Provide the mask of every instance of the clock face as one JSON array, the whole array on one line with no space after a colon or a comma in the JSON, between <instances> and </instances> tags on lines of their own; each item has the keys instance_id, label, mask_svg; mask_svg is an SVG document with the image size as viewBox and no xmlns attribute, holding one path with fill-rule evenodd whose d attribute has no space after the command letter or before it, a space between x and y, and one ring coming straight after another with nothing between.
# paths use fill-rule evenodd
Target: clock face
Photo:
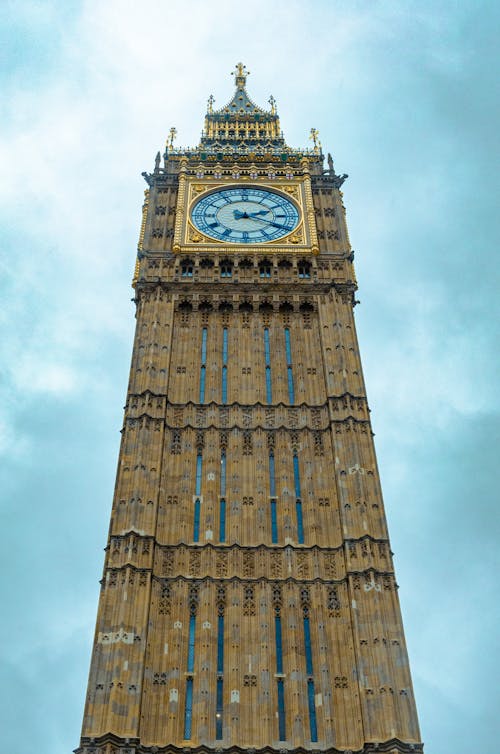
<instances>
[{"instance_id":1,"label":"clock face","mask_svg":"<svg viewBox=\"0 0 500 754\"><path fill-rule=\"evenodd\" d=\"M255 244L274 241L285 236L295 229L299 221L298 210L288 198L269 190L245 186L217 190L201 198L195 205L191 214L192 221L198 230L216 240L239 244Z\"/></svg>"}]
</instances>

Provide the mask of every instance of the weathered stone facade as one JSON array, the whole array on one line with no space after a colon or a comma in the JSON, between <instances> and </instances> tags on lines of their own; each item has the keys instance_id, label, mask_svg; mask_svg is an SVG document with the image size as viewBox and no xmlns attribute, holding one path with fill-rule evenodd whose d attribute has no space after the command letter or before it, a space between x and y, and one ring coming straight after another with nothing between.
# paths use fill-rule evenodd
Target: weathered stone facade
<instances>
[{"instance_id":1,"label":"weathered stone facade","mask_svg":"<svg viewBox=\"0 0 500 754\"><path fill-rule=\"evenodd\" d=\"M319 143L310 152L287 149L282 140L273 101L268 114L252 104L238 116L228 106L215 114L210 102L204 139L195 150L174 150L172 143L148 180L134 281L137 321L113 507L79 754L120 754L234 751L392 752L422 751L353 314L356 285L340 187L346 176L336 176L331 159L325 172ZM291 238L259 246L224 245L196 235L188 220L192 200L206 190L250 181L291 195L300 210L301 224ZM245 92L245 71L237 68L235 103Z\"/></svg>"}]
</instances>

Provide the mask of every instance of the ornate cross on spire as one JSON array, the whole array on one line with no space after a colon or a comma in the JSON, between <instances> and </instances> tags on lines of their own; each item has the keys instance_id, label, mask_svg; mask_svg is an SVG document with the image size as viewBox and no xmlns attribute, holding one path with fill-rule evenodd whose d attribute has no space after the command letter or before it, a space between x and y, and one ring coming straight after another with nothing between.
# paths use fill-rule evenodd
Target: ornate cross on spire
<instances>
[{"instance_id":1,"label":"ornate cross on spire","mask_svg":"<svg viewBox=\"0 0 500 754\"><path fill-rule=\"evenodd\" d=\"M271 113L274 115L276 112L276 101L272 94L267 102L271 105Z\"/></svg>"},{"instance_id":2,"label":"ornate cross on spire","mask_svg":"<svg viewBox=\"0 0 500 754\"><path fill-rule=\"evenodd\" d=\"M167 140L167 147L169 148L173 148L173 143L177 135L177 130L175 127L171 127L169 133L169 137Z\"/></svg>"},{"instance_id":3,"label":"ornate cross on spire","mask_svg":"<svg viewBox=\"0 0 500 754\"><path fill-rule=\"evenodd\" d=\"M213 105L215 101L215 99L213 95L211 94L208 99L207 105L208 109L208 113L213 113Z\"/></svg>"},{"instance_id":4,"label":"ornate cross on spire","mask_svg":"<svg viewBox=\"0 0 500 754\"><path fill-rule=\"evenodd\" d=\"M235 71L231 75L235 76L235 82L237 87L242 87L245 85L247 76L250 75L250 71L248 71L246 67L243 63L239 62L240 63L236 64Z\"/></svg>"},{"instance_id":5,"label":"ornate cross on spire","mask_svg":"<svg viewBox=\"0 0 500 754\"><path fill-rule=\"evenodd\" d=\"M314 152L318 154L321 150L321 143L319 140L319 132L316 128L311 128L310 133L310 140L312 140L314 145Z\"/></svg>"}]
</instances>

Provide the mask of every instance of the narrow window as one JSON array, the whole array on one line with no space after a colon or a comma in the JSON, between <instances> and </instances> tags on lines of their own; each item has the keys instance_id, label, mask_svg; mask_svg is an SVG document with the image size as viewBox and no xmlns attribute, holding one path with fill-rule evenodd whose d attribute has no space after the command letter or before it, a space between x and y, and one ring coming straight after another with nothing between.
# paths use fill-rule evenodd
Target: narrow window
<instances>
[{"instance_id":1,"label":"narrow window","mask_svg":"<svg viewBox=\"0 0 500 754\"><path fill-rule=\"evenodd\" d=\"M316 717L315 700L315 696L314 681L310 678L307 683L308 691L308 704L309 710L310 732L310 737L312 742L317 742L318 738L317 735L317 724Z\"/></svg>"},{"instance_id":2,"label":"narrow window","mask_svg":"<svg viewBox=\"0 0 500 754\"><path fill-rule=\"evenodd\" d=\"M228 355L228 331L227 327L223 327L223 363L227 365Z\"/></svg>"},{"instance_id":3,"label":"narrow window","mask_svg":"<svg viewBox=\"0 0 500 754\"><path fill-rule=\"evenodd\" d=\"M307 683L308 707L309 711L310 737L312 742L317 741L317 725L315 703L315 693L313 675L313 665L311 641L310 628L310 620L306 611L303 618L304 638L304 642L306 666L306 672L309 677Z\"/></svg>"},{"instance_id":4,"label":"narrow window","mask_svg":"<svg viewBox=\"0 0 500 754\"><path fill-rule=\"evenodd\" d=\"M200 386L199 403L203 403L205 399L205 392L206 370L206 366L202 364L200 371Z\"/></svg>"},{"instance_id":5,"label":"narrow window","mask_svg":"<svg viewBox=\"0 0 500 754\"><path fill-rule=\"evenodd\" d=\"M275 615L275 630L276 652L276 673L283 674L283 665L282 642L282 634L281 615Z\"/></svg>"},{"instance_id":6,"label":"narrow window","mask_svg":"<svg viewBox=\"0 0 500 754\"><path fill-rule=\"evenodd\" d=\"M223 737L223 679L218 677L216 684L216 740L221 740Z\"/></svg>"},{"instance_id":7,"label":"narrow window","mask_svg":"<svg viewBox=\"0 0 500 754\"><path fill-rule=\"evenodd\" d=\"M302 511L301 490L300 481L299 460L297 454L294 452L293 459L294 483L296 502L297 533L298 544L304 544L304 539L303 518Z\"/></svg>"},{"instance_id":8,"label":"narrow window","mask_svg":"<svg viewBox=\"0 0 500 754\"><path fill-rule=\"evenodd\" d=\"M269 480L270 494L271 524L271 539L273 544L277 544L278 540L277 517L276 485L275 482L275 462L274 453L269 453Z\"/></svg>"},{"instance_id":9,"label":"narrow window","mask_svg":"<svg viewBox=\"0 0 500 754\"><path fill-rule=\"evenodd\" d=\"M225 326L223 329L223 338L222 361L223 364L222 369L222 402L223 404L227 403L227 372L228 350L228 330Z\"/></svg>"},{"instance_id":10,"label":"narrow window","mask_svg":"<svg viewBox=\"0 0 500 754\"><path fill-rule=\"evenodd\" d=\"M229 260L223 260L220 265L220 273L221 277L228 278L232 277L232 262Z\"/></svg>"},{"instance_id":11,"label":"narrow window","mask_svg":"<svg viewBox=\"0 0 500 754\"><path fill-rule=\"evenodd\" d=\"M184 737L187 741L191 738L192 728L192 715L193 693L193 676L187 678L186 685L186 695L184 721ZM189 624L188 648L187 669L188 673L194 673L195 644L195 638L196 618L196 614L191 614Z\"/></svg>"},{"instance_id":12,"label":"narrow window","mask_svg":"<svg viewBox=\"0 0 500 754\"><path fill-rule=\"evenodd\" d=\"M224 673L224 615L218 615L218 626L217 649L217 673Z\"/></svg>"},{"instance_id":13,"label":"narrow window","mask_svg":"<svg viewBox=\"0 0 500 754\"><path fill-rule=\"evenodd\" d=\"M302 504L300 500L296 500L296 506L297 528L297 539L299 544L304 544L303 518L302 511Z\"/></svg>"},{"instance_id":14,"label":"narrow window","mask_svg":"<svg viewBox=\"0 0 500 754\"><path fill-rule=\"evenodd\" d=\"M202 337L201 356L201 360L202 364L206 364L207 348L207 329L205 326L202 330Z\"/></svg>"},{"instance_id":15,"label":"narrow window","mask_svg":"<svg viewBox=\"0 0 500 754\"><path fill-rule=\"evenodd\" d=\"M223 498L226 494L226 454L222 452L221 457L221 462L220 485L220 494Z\"/></svg>"},{"instance_id":16,"label":"narrow window","mask_svg":"<svg viewBox=\"0 0 500 754\"><path fill-rule=\"evenodd\" d=\"M269 469L270 491L270 496L274 498L276 496L275 475L275 461L274 454L270 452L269 457Z\"/></svg>"},{"instance_id":17,"label":"narrow window","mask_svg":"<svg viewBox=\"0 0 500 754\"><path fill-rule=\"evenodd\" d=\"M190 673L194 672L195 645L195 638L196 618L195 614L190 615L189 626L188 651L187 672Z\"/></svg>"},{"instance_id":18,"label":"narrow window","mask_svg":"<svg viewBox=\"0 0 500 754\"><path fill-rule=\"evenodd\" d=\"M304 630L305 660L306 658L306 671L308 675L313 675L312 651L311 648L310 625L310 620L308 616L303 618Z\"/></svg>"},{"instance_id":19,"label":"narrow window","mask_svg":"<svg viewBox=\"0 0 500 754\"><path fill-rule=\"evenodd\" d=\"M193 275L193 263L189 260L184 260L181 265L181 276L184 277L192 277Z\"/></svg>"},{"instance_id":20,"label":"narrow window","mask_svg":"<svg viewBox=\"0 0 500 754\"><path fill-rule=\"evenodd\" d=\"M205 326L202 330L201 357L200 379L199 402L202 403L205 401L205 393L206 371L207 347L207 329Z\"/></svg>"},{"instance_id":21,"label":"narrow window","mask_svg":"<svg viewBox=\"0 0 500 754\"><path fill-rule=\"evenodd\" d=\"M275 499L271 499L270 505L271 509L271 536L273 545L278 543L277 517L277 504Z\"/></svg>"},{"instance_id":22,"label":"narrow window","mask_svg":"<svg viewBox=\"0 0 500 754\"><path fill-rule=\"evenodd\" d=\"M272 395L271 372L270 345L269 329L265 327L264 332L265 365L266 393L266 400L268 404L272 403Z\"/></svg>"},{"instance_id":23,"label":"narrow window","mask_svg":"<svg viewBox=\"0 0 500 754\"><path fill-rule=\"evenodd\" d=\"M282 629L281 618L279 608L275 609L275 636L276 658L276 674L283 674L283 661L282 638ZM284 687L284 683L282 678L277 678L278 709L279 740L286 740L285 710Z\"/></svg>"},{"instance_id":24,"label":"narrow window","mask_svg":"<svg viewBox=\"0 0 500 754\"><path fill-rule=\"evenodd\" d=\"M217 624L217 670L216 693L216 739L219 740L223 738L223 684L224 662L224 617L223 612L219 612Z\"/></svg>"},{"instance_id":25,"label":"narrow window","mask_svg":"<svg viewBox=\"0 0 500 754\"><path fill-rule=\"evenodd\" d=\"M286 741L285 707L284 692L284 684L282 679L278 679L277 683L278 699L278 711L279 733L279 741Z\"/></svg>"},{"instance_id":26,"label":"narrow window","mask_svg":"<svg viewBox=\"0 0 500 754\"><path fill-rule=\"evenodd\" d=\"M193 534L193 542L199 542L200 518L200 507L201 507L199 498L196 498L195 502L194 511Z\"/></svg>"},{"instance_id":27,"label":"narrow window","mask_svg":"<svg viewBox=\"0 0 500 754\"><path fill-rule=\"evenodd\" d=\"M285 342L286 350L287 372L288 389L289 401L292 405L294 402L294 387L292 367L292 358L291 349L290 332L289 328L285 328Z\"/></svg>"},{"instance_id":28,"label":"narrow window","mask_svg":"<svg viewBox=\"0 0 500 754\"><path fill-rule=\"evenodd\" d=\"M269 261L265 260L259 264L259 274L261 278L270 278L271 276L271 265Z\"/></svg>"},{"instance_id":29,"label":"narrow window","mask_svg":"<svg viewBox=\"0 0 500 754\"><path fill-rule=\"evenodd\" d=\"M201 493L202 469L203 460L202 458L202 454L198 452L196 460L196 474L195 491L195 495L199 496Z\"/></svg>"},{"instance_id":30,"label":"narrow window","mask_svg":"<svg viewBox=\"0 0 500 754\"><path fill-rule=\"evenodd\" d=\"M225 542L226 522L226 503L225 498L220 498L219 525L219 542Z\"/></svg>"},{"instance_id":31,"label":"narrow window","mask_svg":"<svg viewBox=\"0 0 500 754\"><path fill-rule=\"evenodd\" d=\"M310 271L311 267L309 263L307 262L299 262L298 267L298 277L301 279L310 279Z\"/></svg>"},{"instance_id":32,"label":"narrow window","mask_svg":"<svg viewBox=\"0 0 500 754\"><path fill-rule=\"evenodd\" d=\"M192 719L193 688L193 678L188 678L186 682L186 696L185 705L184 728L184 739L187 740L191 739Z\"/></svg>"}]
</instances>

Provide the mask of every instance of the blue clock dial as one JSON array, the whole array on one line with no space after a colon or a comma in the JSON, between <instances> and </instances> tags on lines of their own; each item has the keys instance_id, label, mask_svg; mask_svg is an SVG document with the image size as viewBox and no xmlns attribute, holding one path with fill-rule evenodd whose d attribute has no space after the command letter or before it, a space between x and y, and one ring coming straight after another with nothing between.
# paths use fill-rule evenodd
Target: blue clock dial
<instances>
[{"instance_id":1,"label":"blue clock dial","mask_svg":"<svg viewBox=\"0 0 500 754\"><path fill-rule=\"evenodd\" d=\"M274 241L287 235L295 229L299 221L298 209L288 198L269 190L252 187L235 187L215 191L201 198L195 205L191 214L192 223L202 232L215 240L239 244L255 244Z\"/></svg>"}]
</instances>

